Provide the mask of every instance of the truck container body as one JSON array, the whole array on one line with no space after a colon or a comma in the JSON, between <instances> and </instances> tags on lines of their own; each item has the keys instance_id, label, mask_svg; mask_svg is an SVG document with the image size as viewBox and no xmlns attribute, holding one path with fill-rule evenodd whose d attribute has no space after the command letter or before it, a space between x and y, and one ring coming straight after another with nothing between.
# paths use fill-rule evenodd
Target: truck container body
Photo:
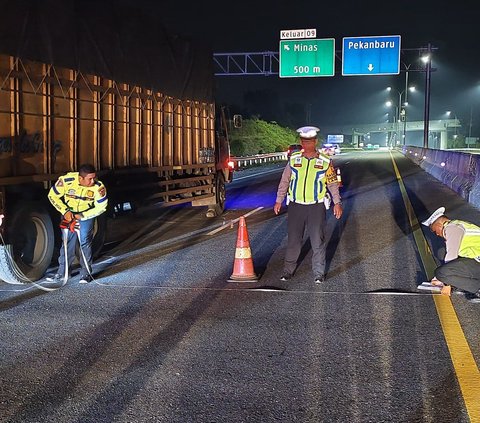
<instances>
[{"instance_id":1,"label":"truck container body","mask_svg":"<svg viewBox=\"0 0 480 423\"><path fill-rule=\"evenodd\" d=\"M0 279L10 283L22 283L40 279L50 264L59 240L58 224L60 217L47 200L48 190L60 175L77 170L82 163L91 163L96 167L98 177L106 185L111 215L147 202L166 206L184 203L207 206L209 215L222 213L225 203L225 183L231 181L227 127L224 112L207 96L184 95L177 97L163 92L152 84L147 88L135 82L113 79L104 72L100 74L90 73L80 66L72 67L31 59L31 55L0 54L0 213L5 216L0 231ZM105 216L97 219L94 250L99 252L105 237ZM63 63L70 63L67 56L63 53Z\"/></svg>"}]
</instances>

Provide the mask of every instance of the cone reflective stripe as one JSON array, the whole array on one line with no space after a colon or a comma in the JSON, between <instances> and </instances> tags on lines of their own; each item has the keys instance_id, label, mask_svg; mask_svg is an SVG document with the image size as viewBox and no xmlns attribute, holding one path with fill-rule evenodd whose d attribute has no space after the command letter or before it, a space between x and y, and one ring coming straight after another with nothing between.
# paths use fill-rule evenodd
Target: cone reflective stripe
<instances>
[{"instance_id":1,"label":"cone reflective stripe","mask_svg":"<svg viewBox=\"0 0 480 423\"><path fill-rule=\"evenodd\" d=\"M237 236L235 255L234 266L233 272L227 282L254 282L258 280L258 278L254 271L253 261L250 246L246 224L244 216L240 216L239 225Z\"/></svg>"}]
</instances>

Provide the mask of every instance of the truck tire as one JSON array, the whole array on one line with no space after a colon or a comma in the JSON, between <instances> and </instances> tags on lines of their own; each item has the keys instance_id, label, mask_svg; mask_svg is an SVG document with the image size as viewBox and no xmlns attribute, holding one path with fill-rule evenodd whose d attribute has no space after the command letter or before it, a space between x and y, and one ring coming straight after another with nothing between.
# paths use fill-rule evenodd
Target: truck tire
<instances>
[{"instance_id":1,"label":"truck tire","mask_svg":"<svg viewBox=\"0 0 480 423\"><path fill-rule=\"evenodd\" d=\"M216 201L216 209L217 215L221 215L224 211L225 209L226 197L225 180L223 174L219 173L218 172L216 179L215 187Z\"/></svg>"},{"instance_id":2,"label":"truck tire","mask_svg":"<svg viewBox=\"0 0 480 423\"><path fill-rule=\"evenodd\" d=\"M219 173L215 178L215 204L209 205L206 216L210 218L221 215L225 209L226 195L225 184L225 180L223 175Z\"/></svg>"},{"instance_id":3,"label":"truck tire","mask_svg":"<svg viewBox=\"0 0 480 423\"><path fill-rule=\"evenodd\" d=\"M12 210L9 214L8 239L8 245L0 245L0 279L8 283L15 284L20 284L38 280L42 277L49 266L51 262L54 248L55 240L52 221L48 213L40 203L27 203Z\"/></svg>"}]
</instances>

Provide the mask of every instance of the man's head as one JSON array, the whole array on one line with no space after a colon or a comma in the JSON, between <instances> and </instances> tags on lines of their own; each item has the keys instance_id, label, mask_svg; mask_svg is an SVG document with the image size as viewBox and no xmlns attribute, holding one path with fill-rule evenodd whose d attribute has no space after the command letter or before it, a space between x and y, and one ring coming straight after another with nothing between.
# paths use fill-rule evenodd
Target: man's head
<instances>
[{"instance_id":1,"label":"man's head","mask_svg":"<svg viewBox=\"0 0 480 423\"><path fill-rule=\"evenodd\" d=\"M445 223L450 219L444 215L445 207L441 207L434 211L429 218L422 223L423 225L428 226L431 230L433 232L438 236L443 236L443 227Z\"/></svg>"},{"instance_id":2,"label":"man's head","mask_svg":"<svg viewBox=\"0 0 480 423\"><path fill-rule=\"evenodd\" d=\"M317 140L317 135L319 128L312 126L303 126L305 127L298 128L297 131L299 134L301 143L304 151L309 152L314 151L316 146Z\"/></svg>"},{"instance_id":3,"label":"man's head","mask_svg":"<svg viewBox=\"0 0 480 423\"><path fill-rule=\"evenodd\" d=\"M94 185L96 176L96 171L94 166L90 164L82 164L79 168L79 184L82 186L86 187L90 187Z\"/></svg>"}]
</instances>

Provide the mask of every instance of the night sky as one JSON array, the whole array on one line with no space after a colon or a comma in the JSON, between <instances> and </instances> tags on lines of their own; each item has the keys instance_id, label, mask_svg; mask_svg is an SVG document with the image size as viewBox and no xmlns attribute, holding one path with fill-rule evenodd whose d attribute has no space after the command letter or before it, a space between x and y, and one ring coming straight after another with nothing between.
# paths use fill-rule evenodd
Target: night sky
<instances>
[{"instance_id":1,"label":"night sky","mask_svg":"<svg viewBox=\"0 0 480 423\"><path fill-rule=\"evenodd\" d=\"M159 3L153 0L144 0L143 5L159 15L159 21L170 30L209 43L215 53L278 51L281 30L292 29L316 28L318 38L335 38L336 51L341 52L342 38L381 35L401 35L403 49L426 47L428 43L437 48L432 63L436 71L431 74L431 100L430 119L443 119L448 109L461 120L464 126L461 130L468 136L470 120L472 118L472 135L480 136L480 50L478 46L480 38L480 3L471 1L443 4L437 1L328 1L255 1L221 2L217 0L192 4L170 0ZM219 101L242 106L245 93L259 90L267 98L272 95L282 107L293 107L305 113L305 121L310 115L310 123L322 126L341 124L382 122L386 117L385 101L390 98L398 103L398 94L388 95L384 88L392 85L398 92L405 88L405 74L390 76L341 76L341 62L336 58L336 76L317 78L285 78L257 76L216 77L216 96ZM425 72L409 72L409 83L417 87L417 92L409 95L409 120L423 120ZM417 53L413 52L401 57L403 61L420 63Z\"/></svg>"}]
</instances>

